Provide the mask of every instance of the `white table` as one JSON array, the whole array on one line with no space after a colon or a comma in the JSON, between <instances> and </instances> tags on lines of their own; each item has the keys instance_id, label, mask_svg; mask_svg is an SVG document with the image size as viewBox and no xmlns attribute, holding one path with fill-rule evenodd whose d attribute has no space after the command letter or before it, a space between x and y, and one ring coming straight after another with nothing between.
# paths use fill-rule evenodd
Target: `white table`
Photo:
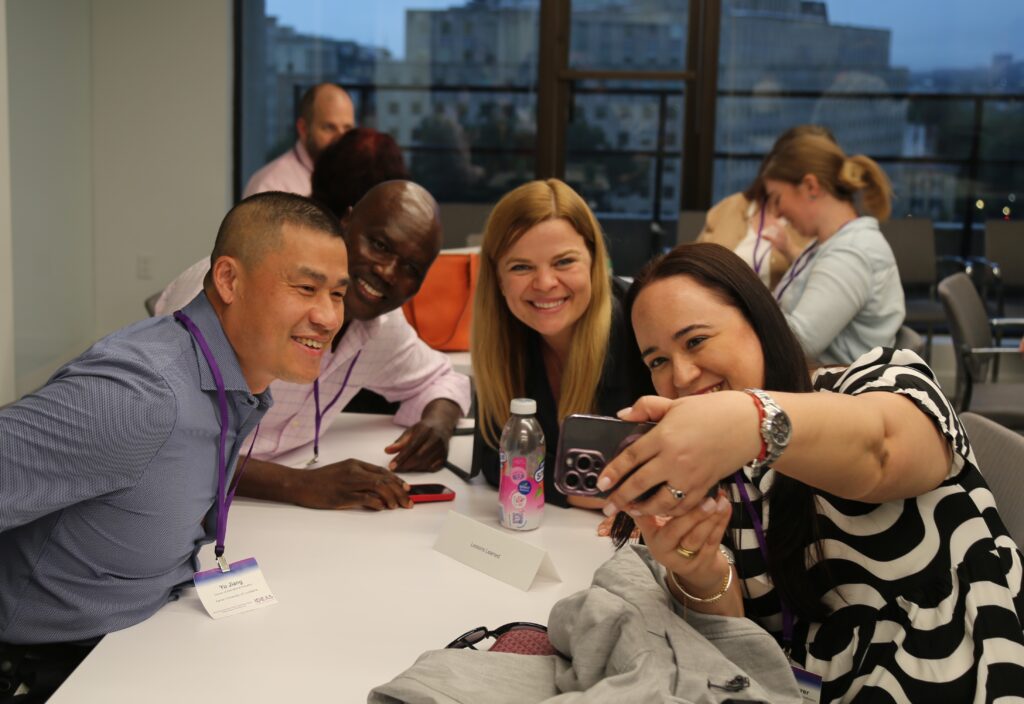
<instances>
[{"instance_id":1,"label":"white table","mask_svg":"<svg viewBox=\"0 0 1024 704\"><path fill-rule=\"evenodd\" d=\"M404 475L411 482L441 481L457 491L456 501L378 513L360 510L320 511L239 498L231 510L227 543L230 560L255 555L279 603L267 608L214 621L206 613L192 589L143 623L106 636L50 701L56 703L177 702L199 700L268 702L365 701L368 690L393 678L426 650L440 648L465 631L482 624L491 628L516 619L545 623L551 606L559 599L588 586L595 569L613 553L609 541L595 536L599 513L549 507L539 530L518 535L549 550L563 582L539 581L526 593L478 572L431 549L447 511L454 510L497 526L496 492L477 477L470 486L446 470L432 475ZM386 416L343 414L321 440L322 458L355 457L384 464L383 448L401 432ZM472 437L453 437L450 460L468 469ZM297 467L312 455L308 448L287 459ZM203 568L212 567L212 550L203 551Z\"/></svg>"}]
</instances>

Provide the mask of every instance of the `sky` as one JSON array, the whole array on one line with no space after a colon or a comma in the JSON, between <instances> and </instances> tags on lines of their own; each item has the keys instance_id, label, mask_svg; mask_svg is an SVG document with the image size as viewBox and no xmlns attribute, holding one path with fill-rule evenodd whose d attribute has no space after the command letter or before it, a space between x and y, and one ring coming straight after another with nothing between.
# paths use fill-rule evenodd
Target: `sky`
<instances>
[{"instance_id":1,"label":"sky","mask_svg":"<svg viewBox=\"0 0 1024 704\"><path fill-rule=\"evenodd\" d=\"M1024 0L827 0L831 23L892 29L892 65L917 70L989 66L994 53L1012 53L1017 60L1024 59ZM266 12L300 32L341 39L352 39L364 44L387 47L397 59L404 55L404 27L405 9L441 9L464 4L453 0L266 0Z\"/></svg>"}]
</instances>

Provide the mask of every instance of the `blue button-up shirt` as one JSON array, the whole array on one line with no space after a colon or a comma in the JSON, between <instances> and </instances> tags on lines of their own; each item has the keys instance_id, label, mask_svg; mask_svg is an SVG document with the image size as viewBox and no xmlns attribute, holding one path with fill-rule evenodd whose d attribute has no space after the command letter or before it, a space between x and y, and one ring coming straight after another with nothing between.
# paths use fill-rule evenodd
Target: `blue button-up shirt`
<instances>
[{"instance_id":1,"label":"blue button-up shirt","mask_svg":"<svg viewBox=\"0 0 1024 704\"><path fill-rule=\"evenodd\" d=\"M178 586L191 580L200 546L213 540L220 426L214 380L208 363L186 329L170 317L148 319L114 333L59 370L44 388L0 412L0 642L41 643L88 639L141 622L167 602ZM200 294L184 309L204 335L222 373L229 404L228 465L233 474L240 446L272 403L269 392L251 395L235 354L205 294Z\"/></svg>"}]
</instances>

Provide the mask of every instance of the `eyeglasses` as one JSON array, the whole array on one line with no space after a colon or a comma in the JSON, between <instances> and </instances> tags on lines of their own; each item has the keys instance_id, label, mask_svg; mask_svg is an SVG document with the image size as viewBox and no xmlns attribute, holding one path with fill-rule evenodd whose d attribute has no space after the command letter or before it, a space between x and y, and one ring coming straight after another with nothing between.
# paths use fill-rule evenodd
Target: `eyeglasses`
<instances>
[{"instance_id":1,"label":"eyeglasses","mask_svg":"<svg viewBox=\"0 0 1024 704\"><path fill-rule=\"evenodd\" d=\"M491 651L545 654L552 654L556 652L551 645L547 635L547 628L539 624L528 622L512 622L491 630L482 626L473 629L461 635L445 647L457 649L468 648L476 650L476 645L488 638L495 638ZM508 647L502 647L503 637L511 633L524 637L515 637Z\"/></svg>"}]
</instances>

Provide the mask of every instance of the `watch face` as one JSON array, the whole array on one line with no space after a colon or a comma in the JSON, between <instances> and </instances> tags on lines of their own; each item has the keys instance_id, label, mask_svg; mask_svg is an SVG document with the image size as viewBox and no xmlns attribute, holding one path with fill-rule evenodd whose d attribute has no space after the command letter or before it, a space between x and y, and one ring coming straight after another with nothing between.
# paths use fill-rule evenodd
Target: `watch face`
<instances>
[{"instance_id":1,"label":"watch face","mask_svg":"<svg viewBox=\"0 0 1024 704\"><path fill-rule=\"evenodd\" d=\"M771 436L774 442L777 446L784 447L789 443L791 432L791 426L790 421L785 412L779 411L772 420L770 431Z\"/></svg>"}]
</instances>

